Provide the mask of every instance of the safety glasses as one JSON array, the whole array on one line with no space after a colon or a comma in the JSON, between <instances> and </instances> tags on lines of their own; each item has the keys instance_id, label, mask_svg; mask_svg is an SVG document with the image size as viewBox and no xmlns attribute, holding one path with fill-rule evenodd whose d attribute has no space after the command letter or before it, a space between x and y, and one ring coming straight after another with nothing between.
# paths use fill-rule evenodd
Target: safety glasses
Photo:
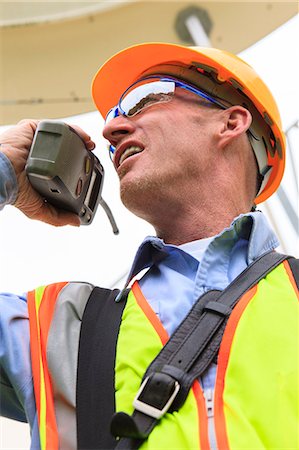
<instances>
[{"instance_id":1,"label":"safety glasses","mask_svg":"<svg viewBox=\"0 0 299 450\"><path fill-rule=\"evenodd\" d=\"M228 107L199 89L175 78L167 77L151 76L140 80L131 85L122 95L117 106L113 107L107 114L105 122L106 124L120 115L128 117L132 117L149 107L157 104L171 101L174 98L177 88L184 89L197 95L201 98L223 109ZM109 153L112 160L115 151L115 147L111 145L109 147Z\"/></svg>"}]
</instances>

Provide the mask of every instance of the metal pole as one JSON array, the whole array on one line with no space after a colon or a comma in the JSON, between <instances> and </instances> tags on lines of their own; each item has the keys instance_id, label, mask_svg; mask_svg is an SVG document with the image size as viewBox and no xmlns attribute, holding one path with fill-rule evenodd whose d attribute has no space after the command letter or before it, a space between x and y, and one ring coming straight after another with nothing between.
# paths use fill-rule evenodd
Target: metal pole
<instances>
[{"instance_id":1,"label":"metal pole","mask_svg":"<svg viewBox=\"0 0 299 450\"><path fill-rule=\"evenodd\" d=\"M185 21L186 26L193 40L195 45L205 47L211 47L211 42L200 21L195 15L190 15Z\"/></svg>"}]
</instances>

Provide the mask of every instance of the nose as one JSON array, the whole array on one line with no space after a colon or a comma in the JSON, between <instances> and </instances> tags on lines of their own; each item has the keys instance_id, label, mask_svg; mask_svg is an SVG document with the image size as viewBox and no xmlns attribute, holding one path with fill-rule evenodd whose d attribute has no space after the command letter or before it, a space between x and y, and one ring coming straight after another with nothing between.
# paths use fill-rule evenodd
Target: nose
<instances>
[{"instance_id":1,"label":"nose","mask_svg":"<svg viewBox=\"0 0 299 450\"><path fill-rule=\"evenodd\" d=\"M103 130L103 134L104 138L108 140L112 146L116 147L123 137L134 132L136 128L135 122L131 120L124 116L121 115L111 120L106 124L104 126Z\"/></svg>"}]
</instances>

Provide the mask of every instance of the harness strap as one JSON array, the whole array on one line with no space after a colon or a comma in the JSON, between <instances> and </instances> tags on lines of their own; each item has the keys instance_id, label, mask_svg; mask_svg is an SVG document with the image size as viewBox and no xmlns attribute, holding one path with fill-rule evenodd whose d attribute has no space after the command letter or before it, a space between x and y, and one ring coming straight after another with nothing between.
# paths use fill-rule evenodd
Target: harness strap
<instances>
[{"instance_id":1,"label":"harness strap","mask_svg":"<svg viewBox=\"0 0 299 450\"><path fill-rule=\"evenodd\" d=\"M77 406L77 450L114 449L117 442L110 432L110 422L115 409L114 369L115 365L116 347L121 318L127 300L116 303L114 300L119 291L95 287L89 298L83 315L80 335L78 361L76 402Z\"/></svg>"},{"instance_id":2,"label":"harness strap","mask_svg":"<svg viewBox=\"0 0 299 450\"><path fill-rule=\"evenodd\" d=\"M295 257L290 257L288 260L288 262L290 266L295 282L298 290L299 292L299 259L293 258Z\"/></svg>"},{"instance_id":3,"label":"harness strap","mask_svg":"<svg viewBox=\"0 0 299 450\"><path fill-rule=\"evenodd\" d=\"M274 252L269 252L256 260L249 266L223 291L210 291L199 298L185 319L177 329L158 355L146 370L140 389L134 401L135 410L131 416L122 412L114 414L111 424L111 431L114 436L120 439L115 449L137 449L148 436L163 415L167 412L177 411L183 404L194 381L202 374L217 355L227 320L238 300L259 281L284 260L288 257Z\"/></svg>"}]
</instances>

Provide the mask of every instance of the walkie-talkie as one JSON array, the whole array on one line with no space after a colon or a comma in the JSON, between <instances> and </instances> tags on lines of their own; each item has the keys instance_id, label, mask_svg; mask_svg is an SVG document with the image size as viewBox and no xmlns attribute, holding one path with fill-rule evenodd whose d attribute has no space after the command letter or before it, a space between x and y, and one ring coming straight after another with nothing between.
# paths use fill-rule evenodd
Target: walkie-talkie
<instances>
[{"instance_id":1,"label":"walkie-talkie","mask_svg":"<svg viewBox=\"0 0 299 450\"><path fill-rule=\"evenodd\" d=\"M93 219L99 204L103 207L110 221L114 234L118 234L119 230L109 207L101 196L104 178L104 169L99 160L93 153L85 148L84 142L77 132L70 126L60 121L44 120L39 123L33 140L26 166L26 172L32 186L50 203L55 206L72 212L78 215L82 224L89 225Z\"/></svg>"}]
</instances>

